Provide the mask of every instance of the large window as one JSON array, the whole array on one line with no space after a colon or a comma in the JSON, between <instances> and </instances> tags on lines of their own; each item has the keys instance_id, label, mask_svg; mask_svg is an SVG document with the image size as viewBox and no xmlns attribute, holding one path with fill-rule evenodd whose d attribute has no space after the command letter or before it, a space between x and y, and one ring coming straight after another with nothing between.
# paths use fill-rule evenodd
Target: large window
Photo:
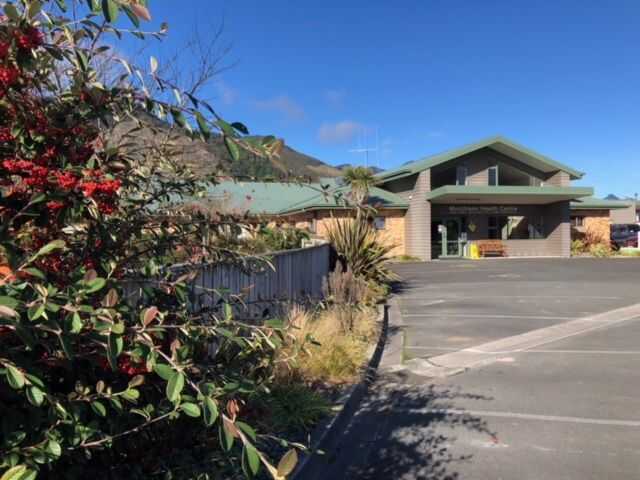
<instances>
[{"instance_id":1,"label":"large window","mask_svg":"<svg viewBox=\"0 0 640 480\"><path fill-rule=\"evenodd\" d=\"M540 239L544 238L544 227L542 217L534 216L530 217L524 216L490 216L488 219L488 239L495 239L509 240L518 239Z\"/></svg>"}]
</instances>

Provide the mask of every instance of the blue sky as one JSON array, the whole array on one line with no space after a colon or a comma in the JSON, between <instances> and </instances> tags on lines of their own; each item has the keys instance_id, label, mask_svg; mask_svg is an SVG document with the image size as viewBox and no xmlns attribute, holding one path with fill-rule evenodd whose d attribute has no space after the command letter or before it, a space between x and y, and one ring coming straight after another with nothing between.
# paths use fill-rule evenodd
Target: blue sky
<instances>
[{"instance_id":1,"label":"blue sky","mask_svg":"<svg viewBox=\"0 0 640 480\"><path fill-rule=\"evenodd\" d=\"M181 43L197 23L201 30L213 29L223 18L225 23L223 41L233 45L228 61L235 64L206 92L226 118L245 122L253 133L271 133L283 138L294 148L332 164L364 162L364 155L348 151L358 147L376 147L375 135L378 131L378 153L370 153L372 161L385 169L498 133L588 173L580 183L595 186L597 195L640 193L640 3L636 0L620 0L615 2L556 0L530 2L485 0L361 1L332 1L315 2L267 1L224 2L208 0L154 0L150 2L154 25L165 19L170 25L169 39L147 51L159 55ZM189 68L189 51L183 53L184 68Z\"/></svg>"}]
</instances>

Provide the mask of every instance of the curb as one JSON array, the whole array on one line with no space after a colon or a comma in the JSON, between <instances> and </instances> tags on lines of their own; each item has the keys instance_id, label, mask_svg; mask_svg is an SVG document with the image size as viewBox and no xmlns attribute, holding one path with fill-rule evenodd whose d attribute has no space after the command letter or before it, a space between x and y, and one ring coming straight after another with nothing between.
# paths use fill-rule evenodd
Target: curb
<instances>
[{"instance_id":1,"label":"curb","mask_svg":"<svg viewBox=\"0 0 640 480\"><path fill-rule=\"evenodd\" d=\"M345 399L339 412L326 425L321 425L311 434L312 444L309 451L313 453L303 455L296 468L289 478L291 480L310 480L322 477L323 470L329 460L328 452L334 448L353 417L369 387L375 377L377 368L381 360L387 338L389 319L389 305L383 304L377 320L381 323L381 329L379 339L372 351L359 383L349 388L343 397Z\"/></svg>"}]
</instances>

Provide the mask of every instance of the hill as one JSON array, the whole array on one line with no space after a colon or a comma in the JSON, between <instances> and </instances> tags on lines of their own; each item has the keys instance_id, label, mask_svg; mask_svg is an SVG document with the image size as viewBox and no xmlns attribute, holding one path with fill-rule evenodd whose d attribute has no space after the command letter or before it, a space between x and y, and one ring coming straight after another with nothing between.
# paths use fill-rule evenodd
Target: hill
<instances>
[{"instance_id":1,"label":"hill","mask_svg":"<svg viewBox=\"0 0 640 480\"><path fill-rule=\"evenodd\" d=\"M170 146L173 155L181 155L185 163L195 172L203 175L222 172L239 177L278 178L289 176L303 177L315 182L321 177L339 177L342 173L340 169L327 164L318 159L302 153L288 146L283 147L280 158L264 159L242 150L239 161L233 161L224 144L222 137L218 136L212 138L207 142L191 138L183 131L172 128L165 123L145 113L140 113L139 118L145 127L136 130L133 148L145 146L147 151L159 145ZM127 120L116 125L112 132L112 138L116 139L135 128L134 120Z\"/></svg>"},{"instance_id":2,"label":"hill","mask_svg":"<svg viewBox=\"0 0 640 480\"><path fill-rule=\"evenodd\" d=\"M370 167L366 167L374 174L378 174L384 171L384 169L374 166L368 166ZM336 166L337 169L344 170L348 168L354 167L356 166L348 163L346 163Z\"/></svg>"}]
</instances>

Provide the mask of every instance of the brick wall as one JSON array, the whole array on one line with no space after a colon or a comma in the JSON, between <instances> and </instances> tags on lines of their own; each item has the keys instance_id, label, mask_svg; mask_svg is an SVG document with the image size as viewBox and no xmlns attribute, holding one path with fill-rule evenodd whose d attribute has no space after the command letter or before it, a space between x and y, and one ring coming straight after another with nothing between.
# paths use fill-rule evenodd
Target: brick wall
<instances>
[{"instance_id":1,"label":"brick wall","mask_svg":"<svg viewBox=\"0 0 640 480\"><path fill-rule=\"evenodd\" d=\"M588 241L590 243L603 243L608 245L610 243L611 221L608 210L580 210L582 211L572 213L572 216L582 217L582 226L572 227L572 240L579 239Z\"/></svg>"},{"instance_id":2,"label":"brick wall","mask_svg":"<svg viewBox=\"0 0 640 480\"><path fill-rule=\"evenodd\" d=\"M380 210L376 216L385 217L385 222L384 229L378 231L379 237L381 241L394 247L390 253L390 256L397 256L405 254L405 210ZM328 236L327 232L333 219L341 219L353 217L353 212L342 210L331 211L327 210L321 210L314 212L308 212L292 215L286 218L286 223L302 229L312 230L312 226L315 222L315 236L326 239Z\"/></svg>"}]
</instances>

